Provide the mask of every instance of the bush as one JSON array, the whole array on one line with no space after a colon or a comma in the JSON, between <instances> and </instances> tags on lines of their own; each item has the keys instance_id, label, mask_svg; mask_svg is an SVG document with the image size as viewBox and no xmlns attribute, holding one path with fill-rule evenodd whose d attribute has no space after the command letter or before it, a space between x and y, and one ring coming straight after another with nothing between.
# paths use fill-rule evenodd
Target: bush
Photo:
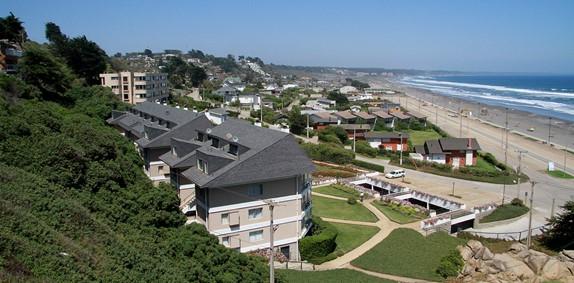
<instances>
[{"instance_id":1,"label":"bush","mask_svg":"<svg viewBox=\"0 0 574 283\"><path fill-rule=\"evenodd\" d=\"M323 132L319 132L318 136L319 140L324 142L331 143L341 144L341 142L338 137L334 135L326 134Z\"/></svg>"},{"instance_id":2,"label":"bush","mask_svg":"<svg viewBox=\"0 0 574 283\"><path fill-rule=\"evenodd\" d=\"M305 144L302 144L302 147L306 152L309 157L315 160L335 163L340 164L347 164L352 162L355 157L354 153L334 144L314 144L309 143Z\"/></svg>"},{"instance_id":3,"label":"bush","mask_svg":"<svg viewBox=\"0 0 574 283\"><path fill-rule=\"evenodd\" d=\"M328 127L320 131L320 134L329 135L334 136L338 138L342 144L345 144L348 139L347 133L343 128L334 126L328 126Z\"/></svg>"},{"instance_id":4,"label":"bush","mask_svg":"<svg viewBox=\"0 0 574 283\"><path fill-rule=\"evenodd\" d=\"M329 223L322 220L318 217L313 217L313 228L312 235L301 239L299 245L300 253L303 260L307 260L313 262L332 253L336 248L336 240L338 232L334 226Z\"/></svg>"},{"instance_id":5,"label":"bush","mask_svg":"<svg viewBox=\"0 0 574 283\"><path fill-rule=\"evenodd\" d=\"M356 141L355 145L355 149L356 153L364 154L365 155L371 157L376 157L378 153L378 150L375 148L371 147L369 143L365 141Z\"/></svg>"},{"instance_id":6,"label":"bush","mask_svg":"<svg viewBox=\"0 0 574 283\"><path fill-rule=\"evenodd\" d=\"M512 198L511 205L516 206L524 206L524 204L522 200L518 198L514 198L513 200Z\"/></svg>"},{"instance_id":7,"label":"bush","mask_svg":"<svg viewBox=\"0 0 574 283\"><path fill-rule=\"evenodd\" d=\"M453 250L446 256L441 259L436 271L438 274L444 278L451 277L456 277L462 269L464 262L458 250Z\"/></svg>"},{"instance_id":8,"label":"bush","mask_svg":"<svg viewBox=\"0 0 574 283\"><path fill-rule=\"evenodd\" d=\"M350 197L347 199L347 203L351 205L355 205L357 202L357 201L354 197Z\"/></svg>"},{"instance_id":9,"label":"bush","mask_svg":"<svg viewBox=\"0 0 574 283\"><path fill-rule=\"evenodd\" d=\"M356 166L371 170L379 172L384 173L384 166L358 160L353 160L351 163Z\"/></svg>"}]
</instances>

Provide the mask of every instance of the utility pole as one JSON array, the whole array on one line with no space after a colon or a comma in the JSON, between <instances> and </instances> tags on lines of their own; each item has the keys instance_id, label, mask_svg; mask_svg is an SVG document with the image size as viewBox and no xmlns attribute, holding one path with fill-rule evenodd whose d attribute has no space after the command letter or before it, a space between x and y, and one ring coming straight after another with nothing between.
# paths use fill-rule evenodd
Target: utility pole
<instances>
[{"instance_id":1,"label":"utility pole","mask_svg":"<svg viewBox=\"0 0 574 283\"><path fill-rule=\"evenodd\" d=\"M506 169L507 167L507 163L508 157L507 159L508 151L508 108L506 107L505 109L506 115L504 132L503 132L505 135L505 143L503 143L504 151L504 164ZM503 188L502 201L502 205L504 205L504 201L506 186L506 178L503 182Z\"/></svg>"},{"instance_id":2,"label":"utility pole","mask_svg":"<svg viewBox=\"0 0 574 283\"><path fill-rule=\"evenodd\" d=\"M402 158L403 152L403 140L402 135L403 137L402 133L399 133L400 141L400 165L404 164L403 163L403 156Z\"/></svg>"},{"instance_id":3,"label":"utility pole","mask_svg":"<svg viewBox=\"0 0 574 283\"><path fill-rule=\"evenodd\" d=\"M306 134L308 140L309 138L309 113L307 113L307 121Z\"/></svg>"},{"instance_id":4,"label":"utility pole","mask_svg":"<svg viewBox=\"0 0 574 283\"><path fill-rule=\"evenodd\" d=\"M532 180L531 185L530 202L529 221L527 239L527 247L529 250L531 245L532 231L532 224L533 204L533 199L534 187L536 184L536 182Z\"/></svg>"},{"instance_id":5,"label":"utility pole","mask_svg":"<svg viewBox=\"0 0 574 283\"><path fill-rule=\"evenodd\" d=\"M263 127L263 111L262 100L260 96L260 117L261 127Z\"/></svg>"},{"instance_id":6,"label":"utility pole","mask_svg":"<svg viewBox=\"0 0 574 283\"><path fill-rule=\"evenodd\" d=\"M454 198L455 194L455 182L452 182L452 195Z\"/></svg>"},{"instance_id":7,"label":"utility pole","mask_svg":"<svg viewBox=\"0 0 574 283\"><path fill-rule=\"evenodd\" d=\"M528 151L522 150L517 150L515 151L519 153L519 163L517 173L518 175L517 198L520 198L520 190L521 166L522 154L527 153L528 153Z\"/></svg>"},{"instance_id":8,"label":"utility pole","mask_svg":"<svg viewBox=\"0 0 574 283\"><path fill-rule=\"evenodd\" d=\"M459 107L459 112L458 110L459 114L459 138L462 138L462 111L460 105Z\"/></svg>"},{"instance_id":9,"label":"utility pole","mask_svg":"<svg viewBox=\"0 0 574 283\"><path fill-rule=\"evenodd\" d=\"M269 225L270 233L270 249L269 264L270 272L269 270L270 276L270 283L274 283L274 230L275 232L274 225L274 218L273 214L274 210L274 205L273 201L269 201L268 203L270 211L270 227Z\"/></svg>"},{"instance_id":10,"label":"utility pole","mask_svg":"<svg viewBox=\"0 0 574 283\"><path fill-rule=\"evenodd\" d=\"M548 134L548 138L547 142L549 146L550 145L551 131L552 121L552 117L549 117L549 123Z\"/></svg>"},{"instance_id":11,"label":"utility pole","mask_svg":"<svg viewBox=\"0 0 574 283\"><path fill-rule=\"evenodd\" d=\"M354 127L353 132L353 152L357 151L356 150L356 130Z\"/></svg>"},{"instance_id":12,"label":"utility pole","mask_svg":"<svg viewBox=\"0 0 574 283\"><path fill-rule=\"evenodd\" d=\"M435 104L435 125L439 126L438 125L438 108Z\"/></svg>"},{"instance_id":13,"label":"utility pole","mask_svg":"<svg viewBox=\"0 0 574 283\"><path fill-rule=\"evenodd\" d=\"M555 198L552 199L552 204L551 209L550 218L552 218L554 214L555 202Z\"/></svg>"}]
</instances>

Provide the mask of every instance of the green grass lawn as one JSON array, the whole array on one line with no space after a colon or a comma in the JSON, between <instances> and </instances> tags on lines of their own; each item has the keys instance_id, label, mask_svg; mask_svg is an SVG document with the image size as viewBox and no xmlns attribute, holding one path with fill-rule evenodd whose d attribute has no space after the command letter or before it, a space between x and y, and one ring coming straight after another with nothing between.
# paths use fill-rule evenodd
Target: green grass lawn
<instances>
[{"instance_id":1,"label":"green grass lawn","mask_svg":"<svg viewBox=\"0 0 574 283\"><path fill-rule=\"evenodd\" d=\"M424 219L425 216L421 214L422 215L412 215L404 213L400 211L382 203L378 201L374 201L373 204L379 210L392 221L401 224L405 224Z\"/></svg>"},{"instance_id":2,"label":"green grass lawn","mask_svg":"<svg viewBox=\"0 0 574 283\"><path fill-rule=\"evenodd\" d=\"M409 138L413 146L416 145L422 145L427 140L437 139L441 138L440 134L439 134L435 131L431 129L427 130L419 131L409 130L408 132L409 134Z\"/></svg>"},{"instance_id":3,"label":"green grass lawn","mask_svg":"<svg viewBox=\"0 0 574 283\"><path fill-rule=\"evenodd\" d=\"M555 171L547 171L548 175L549 175L553 177L565 179L574 179L574 176L571 175L563 171L557 170L553 170Z\"/></svg>"},{"instance_id":4,"label":"green grass lawn","mask_svg":"<svg viewBox=\"0 0 574 283\"><path fill-rule=\"evenodd\" d=\"M443 281L444 279L436 273L436 269L440 263L440 259L456 248L456 246L465 243L465 240L453 237L443 232L437 232L425 237L413 229L400 228L395 230L384 240L376 246L352 262L352 265L365 269L377 272L392 274L402 276L434 281Z\"/></svg>"},{"instance_id":5,"label":"green grass lawn","mask_svg":"<svg viewBox=\"0 0 574 283\"><path fill-rule=\"evenodd\" d=\"M486 161L483 157L479 156L477 158L477 162L475 166L476 167L487 171L494 172L500 171L494 165Z\"/></svg>"},{"instance_id":6,"label":"green grass lawn","mask_svg":"<svg viewBox=\"0 0 574 283\"><path fill-rule=\"evenodd\" d=\"M336 240L337 247L335 252L341 255L350 251L356 248L369 239L379 231L379 228L370 226L356 225L345 224L339 223L335 223L331 222L332 225L335 226L338 231L338 234Z\"/></svg>"},{"instance_id":7,"label":"green grass lawn","mask_svg":"<svg viewBox=\"0 0 574 283\"><path fill-rule=\"evenodd\" d=\"M345 200L339 200L316 196L312 196L313 214L314 215L321 217L333 218L338 219L359 221L368 222L376 222L377 220L376 216L373 214L366 208L358 202L353 205L348 204Z\"/></svg>"},{"instance_id":8,"label":"green grass lawn","mask_svg":"<svg viewBox=\"0 0 574 283\"><path fill-rule=\"evenodd\" d=\"M286 282L293 283L316 283L314 282L331 283L356 282L363 283L389 283L394 281L384 279L371 276L354 270L346 269L334 269L336 270L320 271L307 271L285 270L277 270L278 275L282 276Z\"/></svg>"},{"instance_id":9,"label":"green grass lawn","mask_svg":"<svg viewBox=\"0 0 574 283\"><path fill-rule=\"evenodd\" d=\"M330 186L326 186L313 188L313 191L319 193L326 194L334 196L346 198L351 197L355 197L357 200L360 196L360 193L356 190L352 188L346 186L340 185L328 185Z\"/></svg>"},{"instance_id":10,"label":"green grass lawn","mask_svg":"<svg viewBox=\"0 0 574 283\"><path fill-rule=\"evenodd\" d=\"M506 204L496 208L493 212L480 220L481 223L485 223L503 220L514 218L522 215L528 212L529 208L525 206L514 205L510 204Z\"/></svg>"}]
</instances>

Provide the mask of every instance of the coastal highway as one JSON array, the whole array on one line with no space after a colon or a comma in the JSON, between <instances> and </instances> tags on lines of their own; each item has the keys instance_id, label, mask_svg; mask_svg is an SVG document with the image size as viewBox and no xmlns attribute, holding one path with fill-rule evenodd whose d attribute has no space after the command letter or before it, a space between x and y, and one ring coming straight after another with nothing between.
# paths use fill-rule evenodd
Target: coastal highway
<instances>
[{"instance_id":1,"label":"coastal highway","mask_svg":"<svg viewBox=\"0 0 574 283\"><path fill-rule=\"evenodd\" d=\"M522 155L522 166L521 170L538 183L535 187L534 204L537 209L550 215L553 199L556 206L560 205L574 197L574 181L555 178L547 175L545 171L549 160L559 163L563 159L564 152L515 134L508 134L508 164L516 169L518 165L518 150L527 152ZM500 160L504 160L504 149L501 139L503 130L474 118L462 117L462 137L476 137L483 150L492 153ZM441 106L433 105L426 101L427 106L421 106L419 111L419 103L414 99L408 99L403 98L401 102L409 101L404 107L411 110L420 112L428 116L429 120L433 121L438 112L438 126L453 136L458 136L460 128L460 117L452 117L448 115L449 111ZM516 187L516 192L507 191L509 199L518 196L524 200L524 192L530 191L530 184L524 183ZM407 90L406 94L411 95ZM400 98L395 97L395 101Z\"/></svg>"}]
</instances>

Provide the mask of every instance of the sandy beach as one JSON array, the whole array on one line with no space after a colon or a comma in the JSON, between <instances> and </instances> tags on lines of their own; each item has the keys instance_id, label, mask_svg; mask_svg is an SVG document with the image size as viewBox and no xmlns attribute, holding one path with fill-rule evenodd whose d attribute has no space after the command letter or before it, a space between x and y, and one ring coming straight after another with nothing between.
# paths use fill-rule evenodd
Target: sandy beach
<instances>
[{"instance_id":1,"label":"sandy beach","mask_svg":"<svg viewBox=\"0 0 574 283\"><path fill-rule=\"evenodd\" d=\"M413 111L426 106L420 100L426 101L429 104L435 104L450 110L452 114L458 113L459 109L463 109L470 114L471 117L495 124L499 127L503 128L506 120L506 109L502 107L485 104L434 93L427 90L417 88L386 80L377 80L371 82L374 84L393 88L404 92L409 98L402 98L394 97L394 101L401 99L402 104L408 104ZM554 118L550 119L544 116L514 109L508 109L508 128L513 132L529 137L535 138L545 143L548 141L550 132L550 144L554 145L560 148L567 148L574 153L574 122ZM430 116L428 120L434 123L437 122L435 117ZM500 135L502 138L504 132L501 128ZM463 126L463 134L468 130ZM487 111L480 111L484 109Z\"/></svg>"}]
</instances>

